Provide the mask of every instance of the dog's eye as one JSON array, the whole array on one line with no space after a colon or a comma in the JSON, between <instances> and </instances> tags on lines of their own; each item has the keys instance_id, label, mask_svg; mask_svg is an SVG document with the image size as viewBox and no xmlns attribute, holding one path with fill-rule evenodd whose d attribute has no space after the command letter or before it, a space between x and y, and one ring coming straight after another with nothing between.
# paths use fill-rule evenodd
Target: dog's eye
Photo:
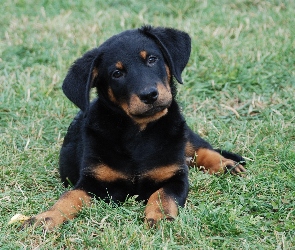
<instances>
[{"instance_id":1,"label":"dog's eye","mask_svg":"<svg viewBox=\"0 0 295 250\"><path fill-rule=\"evenodd\" d=\"M122 77L123 75L123 73L119 70L115 70L114 72L113 70L112 77L117 79L118 78Z\"/></svg>"},{"instance_id":2,"label":"dog's eye","mask_svg":"<svg viewBox=\"0 0 295 250\"><path fill-rule=\"evenodd\" d=\"M147 63L150 65L152 65L156 63L158 59L156 56L151 55L151 56L148 57Z\"/></svg>"}]
</instances>

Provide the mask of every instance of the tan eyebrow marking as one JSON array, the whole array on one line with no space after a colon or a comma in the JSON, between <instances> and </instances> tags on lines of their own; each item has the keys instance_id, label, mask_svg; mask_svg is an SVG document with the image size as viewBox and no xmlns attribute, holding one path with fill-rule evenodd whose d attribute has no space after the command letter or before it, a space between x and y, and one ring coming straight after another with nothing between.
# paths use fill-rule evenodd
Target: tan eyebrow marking
<instances>
[{"instance_id":1,"label":"tan eyebrow marking","mask_svg":"<svg viewBox=\"0 0 295 250\"><path fill-rule=\"evenodd\" d=\"M117 69L123 70L124 68L123 63L120 61L119 60L116 64Z\"/></svg>"},{"instance_id":2,"label":"tan eyebrow marking","mask_svg":"<svg viewBox=\"0 0 295 250\"><path fill-rule=\"evenodd\" d=\"M145 60L147 56L147 52L144 50L143 49L140 53L141 58L143 58Z\"/></svg>"}]
</instances>

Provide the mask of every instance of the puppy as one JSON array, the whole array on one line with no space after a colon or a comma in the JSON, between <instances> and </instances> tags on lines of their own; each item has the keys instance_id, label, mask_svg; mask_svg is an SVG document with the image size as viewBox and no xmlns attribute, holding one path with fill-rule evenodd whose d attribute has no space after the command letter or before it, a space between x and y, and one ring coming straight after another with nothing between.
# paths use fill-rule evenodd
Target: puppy
<instances>
[{"instance_id":1,"label":"puppy","mask_svg":"<svg viewBox=\"0 0 295 250\"><path fill-rule=\"evenodd\" d=\"M235 174L245 172L244 160L241 156L228 152L213 149L211 145L196 134L188 127L175 99L176 91L175 81L182 83L181 74L189 59L191 48L191 39L187 33L169 28L145 26L139 29L128 30L112 37L98 47L86 53L72 65L63 83L63 90L66 96L81 109L71 124L65 137L60 154L60 177L65 186L72 185L72 190L65 192L49 210L31 218L29 223L37 224L43 221L47 229L51 229L76 216L83 206L90 206L92 197L119 202L125 201L126 197L136 195L138 200L146 201L145 222L152 227L161 219L171 220L177 216L179 206L184 206L189 191L188 174L189 166L194 165L211 174L228 170ZM90 104L89 97L91 88L96 88L98 97Z\"/></svg>"}]
</instances>

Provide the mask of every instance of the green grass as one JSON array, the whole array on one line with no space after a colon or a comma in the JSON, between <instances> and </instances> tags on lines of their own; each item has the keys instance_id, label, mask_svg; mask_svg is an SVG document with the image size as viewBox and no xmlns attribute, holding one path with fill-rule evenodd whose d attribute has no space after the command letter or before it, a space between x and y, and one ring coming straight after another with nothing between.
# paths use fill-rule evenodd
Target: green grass
<instances>
[{"instance_id":1,"label":"green grass","mask_svg":"<svg viewBox=\"0 0 295 250\"><path fill-rule=\"evenodd\" d=\"M0 202L0 249L223 249L295 249L295 244L295 68L295 2L291 0L274 0L168 1L103 0L91 1L34 1L15 0L1 2L0 37ZM143 24L151 24L155 26L168 26L184 30L192 36L192 54L188 65L183 74L184 85L179 87L178 98L189 125L214 145L242 154L248 159L248 174L244 179L229 175L221 176L210 176L193 169L190 173L190 191L186 205L174 222L162 222L160 229L148 230L143 223L143 205L130 199L120 207L97 200L91 208L84 209L78 218L50 233L31 228L19 232L16 225L6 225L10 218L17 213L32 215L43 211L53 204L65 190L60 183L57 169L59 151L66 129L77 110L66 98L61 91L61 84L71 63L85 52L101 43L112 35L126 29L139 27Z\"/></svg>"}]
</instances>

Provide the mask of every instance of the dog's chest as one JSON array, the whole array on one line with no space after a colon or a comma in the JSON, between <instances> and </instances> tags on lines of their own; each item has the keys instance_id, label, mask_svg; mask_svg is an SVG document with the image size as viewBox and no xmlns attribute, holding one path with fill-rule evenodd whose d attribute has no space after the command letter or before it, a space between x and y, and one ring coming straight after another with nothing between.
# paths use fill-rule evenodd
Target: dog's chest
<instances>
[{"instance_id":1,"label":"dog's chest","mask_svg":"<svg viewBox=\"0 0 295 250\"><path fill-rule=\"evenodd\" d=\"M130 174L137 176L156 167L160 167L182 162L184 158L184 152L186 137L185 123L178 111L176 102L171 107L167 115L155 122L149 124L144 130L140 130L138 126L129 119L123 118L114 114L104 112L99 115L100 119L95 118L90 122L93 133L89 133L88 139L90 143L90 156L96 156L98 161L118 171Z\"/></svg>"},{"instance_id":2,"label":"dog's chest","mask_svg":"<svg viewBox=\"0 0 295 250\"><path fill-rule=\"evenodd\" d=\"M184 149L185 145L183 137L181 132L175 136L169 135L167 131L159 131L156 129L149 131L144 131L135 135L129 135L122 139L124 140L124 144L122 144L122 153L126 161L125 166L128 166L130 172L137 173L141 173L147 170L152 169L155 167L162 167L181 162L184 157Z\"/></svg>"}]
</instances>

